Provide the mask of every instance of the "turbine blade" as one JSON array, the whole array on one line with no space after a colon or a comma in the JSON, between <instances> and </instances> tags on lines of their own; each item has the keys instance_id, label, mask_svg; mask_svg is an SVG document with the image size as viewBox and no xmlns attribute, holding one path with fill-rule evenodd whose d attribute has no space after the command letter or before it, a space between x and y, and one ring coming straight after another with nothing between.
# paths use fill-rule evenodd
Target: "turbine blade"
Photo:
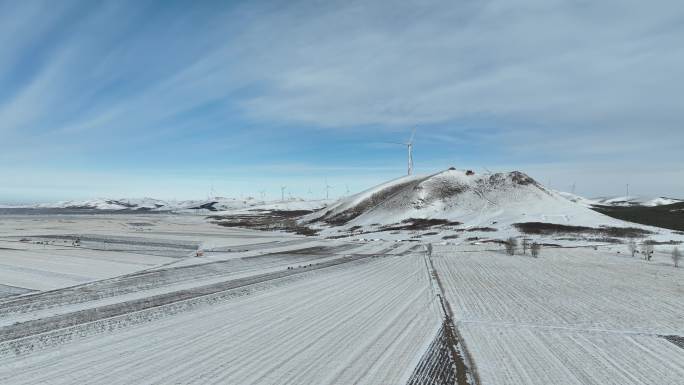
<instances>
[{"instance_id":1,"label":"turbine blade","mask_svg":"<svg viewBox=\"0 0 684 385\"><path fill-rule=\"evenodd\" d=\"M408 143L412 143L416 132L416 128L413 128L412 131L410 138L408 142Z\"/></svg>"}]
</instances>

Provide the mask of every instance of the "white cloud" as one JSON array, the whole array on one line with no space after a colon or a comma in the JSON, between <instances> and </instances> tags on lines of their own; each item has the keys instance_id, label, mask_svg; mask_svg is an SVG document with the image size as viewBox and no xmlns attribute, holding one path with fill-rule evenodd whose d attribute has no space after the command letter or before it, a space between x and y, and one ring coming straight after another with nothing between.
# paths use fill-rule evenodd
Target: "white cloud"
<instances>
[{"instance_id":1,"label":"white cloud","mask_svg":"<svg viewBox=\"0 0 684 385\"><path fill-rule=\"evenodd\" d=\"M236 41L242 53L231 69L236 77L250 79L263 85L266 91L244 102L243 106L255 118L305 122L313 125L340 127L371 124L386 125L428 124L481 116L543 124L544 129L557 126L558 131L577 126L614 132L648 130L671 131L682 115L678 83L672 79L684 75L684 54L677 43L684 37L684 25L673 23L684 15L684 8L679 1L661 2L657 5L634 1L579 2L575 1L495 1L480 2L465 1L391 2L342 2L335 5L298 2L257 19Z\"/></svg>"}]
</instances>

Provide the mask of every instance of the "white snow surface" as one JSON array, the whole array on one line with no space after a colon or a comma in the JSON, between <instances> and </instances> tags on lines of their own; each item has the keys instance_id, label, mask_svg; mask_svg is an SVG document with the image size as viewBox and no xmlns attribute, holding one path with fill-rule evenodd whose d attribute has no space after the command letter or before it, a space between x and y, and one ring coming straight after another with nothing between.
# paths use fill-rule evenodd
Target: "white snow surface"
<instances>
[{"instance_id":1,"label":"white snow surface","mask_svg":"<svg viewBox=\"0 0 684 385\"><path fill-rule=\"evenodd\" d=\"M442 323L438 303L432 293L422 257L414 255L376 259L366 264L336 267L311 274L309 278L275 286L270 289L152 322L107 333L79 339L72 343L20 357L6 359L0 367L0 382L17 385L42 383L59 384L89 383L126 384L341 384L404 384Z\"/></svg>"},{"instance_id":2,"label":"white snow surface","mask_svg":"<svg viewBox=\"0 0 684 385\"><path fill-rule=\"evenodd\" d=\"M563 249L543 248L539 259L519 255L510 256L500 251L478 250L472 247L436 246L432 258L454 315L454 320L476 365L477 372L483 385L498 384L544 385L551 384L594 384L598 385L681 384L684 377L684 350L660 336L665 335L684 335L683 269L630 257L625 253L617 254L613 251L596 251L586 248Z\"/></svg>"},{"instance_id":3,"label":"white snow surface","mask_svg":"<svg viewBox=\"0 0 684 385\"><path fill-rule=\"evenodd\" d=\"M0 383L16 384L129 383L380 384L405 383L438 330L442 318L431 278L420 242L354 242L216 226L202 216L142 213L86 215L5 216L0 224L0 282L29 290L53 290L84 283L127 274L226 261L223 271L217 264L162 282L130 292L107 289L101 298L56 303L0 315L0 328L13 324L188 289L350 255L376 256L362 261L306 272L289 279L272 280L238 295L156 318L148 310L134 313L144 322L127 324L119 318L105 319L99 332L85 324L73 327L73 338L59 345L38 346L26 355L1 358ZM684 350L659 336L684 334L684 269L671 267L671 245L659 245L651 262L627 256L625 244L603 247L543 248L539 259L519 255L507 256L499 245L456 245L435 242L432 261L462 339L483 385L516 384L664 384L681 385L684 374ZM384 189L400 188L354 220L376 215L393 222L423 213L425 218L462 218L472 214L470 225L486 226L490 220L512 223L528 216L563 222L567 214L571 225L599 223L592 211L534 183L518 184L522 175L475 176L453 170L435 175L400 178L385 185ZM329 207L338 214L357 207L378 193L376 188ZM166 244L179 247L190 243L202 246L205 255L197 257L194 249L168 254ZM79 248L49 236L83 234L83 244ZM462 190L443 202L430 198L446 186ZM86 237L130 242L107 244ZM320 218L329 214L324 210L309 217ZM417 208L410 203L423 198Z\"/></svg>"}]
</instances>

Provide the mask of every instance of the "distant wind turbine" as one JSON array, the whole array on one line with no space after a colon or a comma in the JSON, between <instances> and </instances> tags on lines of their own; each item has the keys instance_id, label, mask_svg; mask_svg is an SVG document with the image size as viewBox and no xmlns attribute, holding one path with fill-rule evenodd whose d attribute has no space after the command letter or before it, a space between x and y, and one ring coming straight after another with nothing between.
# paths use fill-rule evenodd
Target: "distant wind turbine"
<instances>
[{"instance_id":1,"label":"distant wind turbine","mask_svg":"<svg viewBox=\"0 0 684 385\"><path fill-rule=\"evenodd\" d=\"M326 200L330 199L329 198L329 190L334 187L328 184L327 178L326 177L325 182L326 196Z\"/></svg>"},{"instance_id":2,"label":"distant wind turbine","mask_svg":"<svg viewBox=\"0 0 684 385\"><path fill-rule=\"evenodd\" d=\"M284 198L285 194L284 196L285 189L288 187L284 186L281 186L281 201L282 201L286 200Z\"/></svg>"},{"instance_id":3,"label":"distant wind turbine","mask_svg":"<svg viewBox=\"0 0 684 385\"><path fill-rule=\"evenodd\" d=\"M407 146L408 156L408 175L412 175L413 173L413 156L412 152L413 148L413 141L415 134L416 130L415 127L412 131L410 138L407 142L390 142L388 143L403 145Z\"/></svg>"}]
</instances>

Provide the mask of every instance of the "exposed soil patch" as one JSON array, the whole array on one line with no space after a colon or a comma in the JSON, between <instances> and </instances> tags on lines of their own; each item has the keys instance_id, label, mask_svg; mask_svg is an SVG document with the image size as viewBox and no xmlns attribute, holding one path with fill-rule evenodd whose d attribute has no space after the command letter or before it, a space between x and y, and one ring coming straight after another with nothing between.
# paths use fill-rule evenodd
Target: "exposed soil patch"
<instances>
[{"instance_id":1,"label":"exposed soil patch","mask_svg":"<svg viewBox=\"0 0 684 385\"><path fill-rule=\"evenodd\" d=\"M437 335L424 354L408 381L406 385L426 385L430 384L447 385L456 384L456 374L454 370L455 366L452 357L448 339L447 339L444 326L441 327Z\"/></svg>"},{"instance_id":2,"label":"exposed soil patch","mask_svg":"<svg viewBox=\"0 0 684 385\"><path fill-rule=\"evenodd\" d=\"M472 232L478 231L481 232L494 232L498 231L497 229L489 227L473 227L475 228L470 228L465 231Z\"/></svg>"},{"instance_id":3,"label":"exposed soil patch","mask_svg":"<svg viewBox=\"0 0 684 385\"><path fill-rule=\"evenodd\" d=\"M527 175L521 172L517 171L514 171L510 173L511 178L513 182L520 185L524 185L537 184L536 181Z\"/></svg>"},{"instance_id":4,"label":"exposed soil patch","mask_svg":"<svg viewBox=\"0 0 684 385\"><path fill-rule=\"evenodd\" d=\"M592 209L603 214L619 219L631 222L637 223L675 230L684 232L684 202L678 203L651 207L643 206L633 206L629 207L615 206L594 206Z\"/></svg>"},{"instance_id":5,"label":"exposed soil patch","mask_svg":"<svg viewBox=\"0 0 684 385\"><path fill-rule=\"evenodd\" d=\"M561 238L554 238L557 240L574 241L597 242L604 243L619 244L623 243L623 240L616 238L605 237L587 238L567 237L563 237Z\"/></svg>"},{"instance_id":6,"label":"exposed soil patch","mask_svg":"<svg viewBox=\"0 0 684 385\"><path fill-rule=\"evenodd\" d=\"M138 227L142 227L155 226L154 224L146 222L131 222L127 225Z\"/></svg>"},{"instance_id":7,"label":"exposed soil patch","mask_svg":"<svg viewBox=\"0 0 684 385\"><path fill-rule=\"evenodd\" d=\"M404 220L399 224L389 225L381 227L381 231L409 230L427 230L434 227L439 226L457 226L461 224L460 222L446 220L444 219L432 219L412 218Z\"/></svg>"},{"instance_id":8,"label":"exposed soil patch","mask_svg":"<svg viewBox=\"0 0 684 385\"><path fill-rule=\"evenodd\" d=\"M206 218L213 220L213 223L226 227L235 227L246 228L269 231L285 231L307 236L312 236L317 234L319 231L298 223L297 219L304 215L311 213L311 211L305 210L294 210L290 211L280 210L272 211L258 211L254 214L229 215L225 216L215 215Z\"/></svg>"},{"instance_id":9,"label":"exposed soil patch","mask_svg":"<svg viewBox=\"0 0 684 385\"><path fill-rule=\"evenodd\" d=\"M484 240L480 243L491 243L498 244L502 245L507 243L506 241L499 239L490 239L488 240Z\"/></svg>"},{"instance_id":10,"label":"exposed soil patch","mask_svg":"<svg viewBox=\"0 0 684 385\"><path fill-rule=\"evenodd\" d=\"M656 245L679 245L683 243L682 241L677 241L673 240L667 241L660 241L648 240L644 242L645 244Z\"/></svg>"},{"instance_id":11,"label":"exposed soil patch","mask_svg":"<svg viewBox=\"0 0 684 385\"><path fill-rule=\"evenodd\" d=\"M198 210L201 209L205 209L209 211L218 211L218 209L214 206L219 202L214 201L213 202L209 202L193 207L187 208L190 209Z\"/></svg>"},{"instance_id":12,"label":"exposed soil patch","mask_svg":"<svg viewBox=\"0 0 684 385\"><path fill-rule=\"evenodd\" d=\"M311 213L314 211L308 210L274 210L269 212L271 213L271 214L279 217L288 218L297 218Z\"/></svg>"},{"instance_id":13,"label":"exposed soil patch","mask_svg":"<svg viewBox=\"0 0 684 385\"><path fill-rule=\"evenodd\" d=\"M643 237L653 233L650 231L638 228L626 227L627 228L611 227L603 227L595 228L583 226L573 226L556 224L539 222L526 222L513 224L517 229L526 234L545 235L580 234L609 237L630 238L634 238Z\"/></svg>"},{"instance_id":14,"label":"exposed soil patch","mask_svg":"<svg viewBox=\"0 0 684 385\"><path fill-rule=\"evenodd\" d=\"M665 336L659 336L667 340L681 348L684 349L684 336L672 335L669 335Z\"/></svg>"}]
</instances>

